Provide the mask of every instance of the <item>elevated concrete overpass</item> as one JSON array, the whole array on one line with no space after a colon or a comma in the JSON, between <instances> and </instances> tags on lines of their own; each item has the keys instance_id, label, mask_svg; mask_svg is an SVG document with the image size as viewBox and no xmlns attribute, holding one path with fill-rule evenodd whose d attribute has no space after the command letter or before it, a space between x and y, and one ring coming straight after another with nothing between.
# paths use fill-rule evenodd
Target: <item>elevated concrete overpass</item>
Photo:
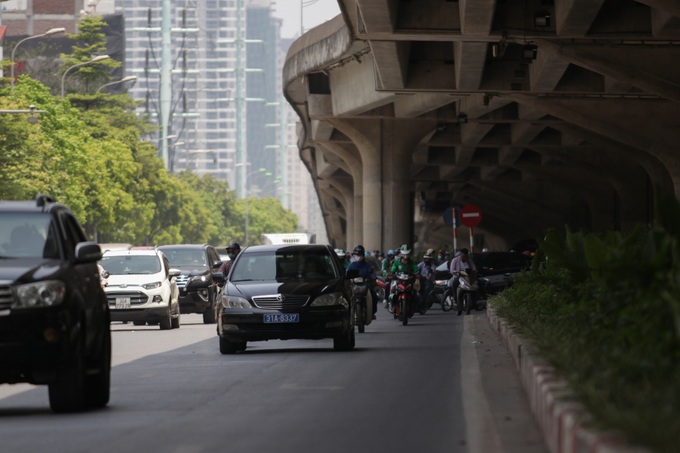
<instances>
[{"instance_id":1,"label":"elevated concrete overpass","mask_svg":"<svg viewBox=\"0 0 680 453\"><path fill-rule=\"evenodd\" d=\"M652 220L658 194L680 194L680 3L674 0L338 0L341 15L301 36L289 50L283 72L284 95L299 115L298 146L317 190L329 237L336 246L349 248L358 243L384 250L406 242L421 249L452 243L452 229L444 225L442 215L446 208L475 204L482 209L482 222L475 232L475 246L504 250L523 238L539 237L550 227L594 230L613 228L624 230ZM465 233L459 236L459 246L466 245Z\"/></svg>"}]
</instances>

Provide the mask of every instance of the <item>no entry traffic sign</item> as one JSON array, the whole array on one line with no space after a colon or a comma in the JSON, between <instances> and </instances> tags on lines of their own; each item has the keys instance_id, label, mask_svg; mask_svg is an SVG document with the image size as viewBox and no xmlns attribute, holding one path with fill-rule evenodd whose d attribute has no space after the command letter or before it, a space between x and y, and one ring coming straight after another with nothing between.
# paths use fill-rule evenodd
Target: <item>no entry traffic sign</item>
<instances>
[{"instance_id":1,"label":"no entry traffic sign","mask_svg":"<svg viewBox=\"0 0 680 453\"><path fill-rule=\"evenodd\" d=\"M479 207L475 205L470 204L463 207L460 212L461 222L464 225L468 227L475 227L480 224L482 217L481 211Z\"/></svg>"}]
</instances>

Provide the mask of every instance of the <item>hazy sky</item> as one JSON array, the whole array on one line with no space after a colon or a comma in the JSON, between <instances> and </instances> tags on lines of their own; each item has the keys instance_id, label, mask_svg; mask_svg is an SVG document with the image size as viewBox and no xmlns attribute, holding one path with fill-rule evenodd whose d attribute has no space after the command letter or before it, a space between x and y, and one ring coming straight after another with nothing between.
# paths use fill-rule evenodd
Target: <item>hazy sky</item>
<instances>
[{"instance_id":1,"label":"hazy sky","mask_svg":"<svg viewBox=\"0 0 680 453\"><path fill-rule=\"evenodd\" d=\"M300 35L300 31L301 5L303 5L302 10L303 23L305 31L328 20L340 14L337 0L276 0L274 16L279 17L283 19L282 30L282 37L287 38L295 37Z\"/></svg>"}]
</instances>

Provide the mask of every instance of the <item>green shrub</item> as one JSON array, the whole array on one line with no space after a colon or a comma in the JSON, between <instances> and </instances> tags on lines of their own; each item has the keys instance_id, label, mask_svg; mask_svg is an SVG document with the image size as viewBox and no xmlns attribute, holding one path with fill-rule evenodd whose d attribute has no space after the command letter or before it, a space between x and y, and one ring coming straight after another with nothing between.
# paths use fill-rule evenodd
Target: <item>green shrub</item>
<instances>
[{"instance_id":1,"label":"green shrub","mask_svg":"<svg viewBox=\"0 0 680 453\"><path fill-rule=\"evenodd\" d=\"M680 206L677 201L664 200L660 205L657 221L653 226L628 232L583 233L566 230L563 235L551 230L542 241L531 271L512 287L492 299L495 308L517 331L527 336L570 384L576 396L595 418L595 423L605 429L615 429L625 433L632 441L661 452L677 451L680 440L680 241Z\"/></svg>"}]
</instances>

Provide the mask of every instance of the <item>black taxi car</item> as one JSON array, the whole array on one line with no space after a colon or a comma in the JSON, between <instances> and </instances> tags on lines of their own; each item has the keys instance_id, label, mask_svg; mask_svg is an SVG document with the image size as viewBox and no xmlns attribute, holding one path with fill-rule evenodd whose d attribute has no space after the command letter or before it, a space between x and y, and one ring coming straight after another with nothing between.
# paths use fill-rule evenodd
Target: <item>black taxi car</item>
<instances>
[{"instance_id":1,"label":"black taxi car","mask_svg":"<svg viewBox=\"0 0 680 453\"><path fill-rule=\"evenodd\" d=\"M107 299L102 288L97 262L102 256L100 245L88 241L83 229L71 211L65 206L44 195L38 195L34 201L0 201L0 383L15 383L48 384L50 408L56 412L73 412L105 406L109 402L111 348L110 323Z\"/></svg>"},{"instance_id":2,"label":"black taxi car","mask_svg":"<svg viewBox=\"0 0 680 453\"><path fill-rule=\"evenodd\" d=\"M351 350L355 347L354 316L350 279L351 271L346 274L342 264L330 246L317 244L298 245L273 245L251 246L242 250L235 260L227 279L219 273L214 274L217 281L224 285L217 317L220 353L229 354L245 350L247 342L280 339L315 339L332 338L334 350Z\"/></svg>"}]
</instances>

